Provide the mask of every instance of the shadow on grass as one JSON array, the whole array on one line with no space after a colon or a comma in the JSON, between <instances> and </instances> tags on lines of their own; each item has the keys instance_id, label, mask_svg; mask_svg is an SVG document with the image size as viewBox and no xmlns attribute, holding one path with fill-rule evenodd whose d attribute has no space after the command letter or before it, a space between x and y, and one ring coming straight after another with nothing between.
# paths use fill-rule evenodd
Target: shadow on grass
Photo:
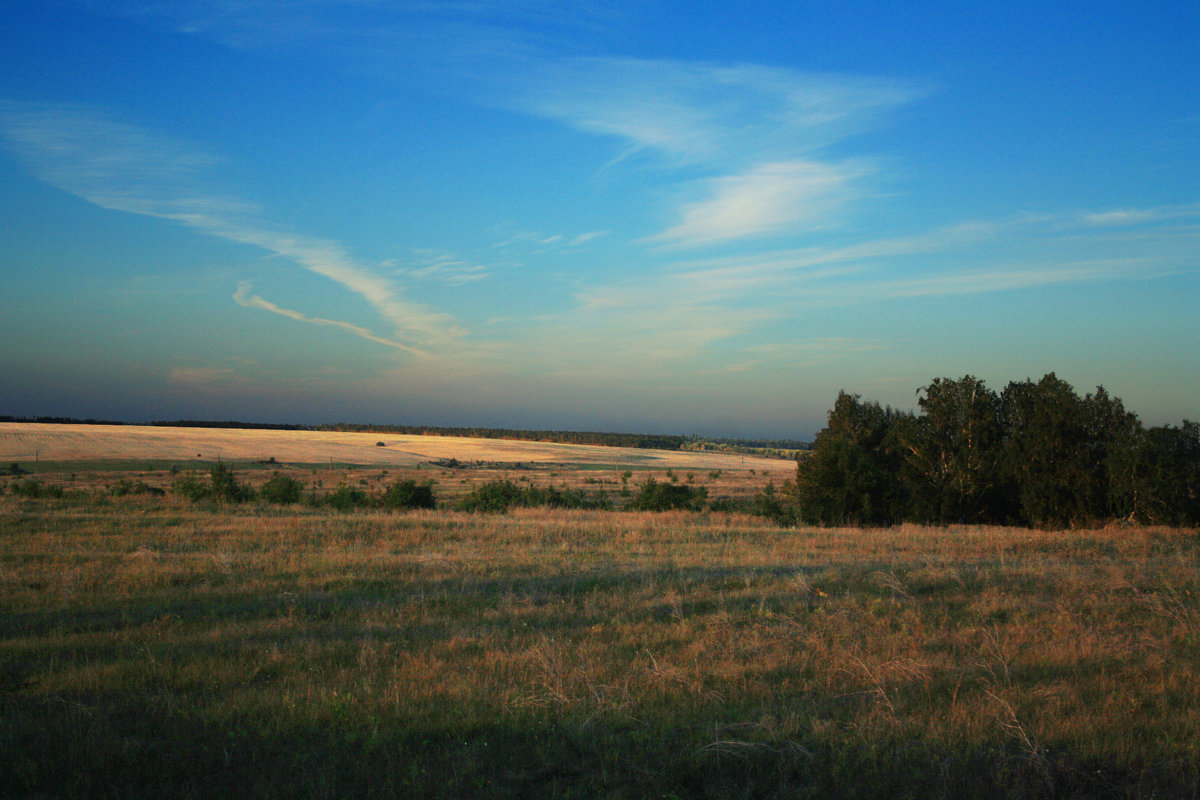
<instances>
[{"instance_id":1,"label":"shadow on grass","mask_svg":"<svg viewBox=\"0 0 1200 800\"><path fill-rule=\"evenodd\" d=\"M597 593L648 598L628 613L652 620L670 616L672 608L654 599L665 590L698 586L720 595L760 584L782 596L778 581L813 575L799 567L716 567L630 571L600 570L482 580L421 580L417 577L352 577L320 591L266 596L215 594L202 602L150 598L128 606L12 614L0 619L9 665L0 677L0 797L406 797L410 798L729 797L1023 797L1195 797L1200 791L1196 762L1118 766L1089 763L1068 754L1026 753L1003 739L987 738L953 751L895 730L851 730L857 715L834 708L831 698L813 698L797 707L834 723L837 735L793 740L730 739L729 722L771 712L770 707L740 707L737 700L676 707L667 702L649 718L598 717L567 708L542 707L505 713L502 719L482 722L447 698L444 713L335 715L283 708L280 701L258 701L267 718L239 718L229 696L255 689L194 683L123 685L107 694L41 691L33 677L75 657L101 667L145 646L197 663L241 649L281 643L291 632L246 633L205 642L192 635L233 622L267 622L291 615L302 623L296 637L332 640L350 654L364 637L402 639L416 651L454 635L461 620L480 626L480 608L515 596L527 601L538 630L584 635L596 617L577 608L564 613L560 605ZM404 622L385 632L364 623L361 611L417 602L430 605L431 622ZM168 628L159 639L123 635L167 617L191 640L179 645ZM856 568L853 589L886 598L889 589L869 580L872 564ZM56 640L65 634L111 634L112 640L83 643ZM756 595L720 601L748 614L761 598ZM503 618L491 623L515 637L515 620ZM852 702L871 702L869 691Z\"/></svg>"},{"instance_id":2,"label":"shadow on grass","mask_svg":"<svg viewBox=\"0 0 1200 800\"><path fill-rule=\"evenodd\" d=\"M220 724L169 710L170 702L114 696L34 697L9 694L0 698L5 724L0 735L0 797L160 798L164 797L355 798L813 797L870 798L878 797L1031 798L1194 797L1196 775L1166 767L1130 775L1063 760L1035 762L1006 752L937 753L917 742L884 741L837 749L817 741L777 743L724 742L692 748L690 731L647 732L595 724L530 720L528 725L491 724L460 730L407 728L398 721L363 720L335 725L300 725L269 730L252 719Z\"/></svg>"}]
</instances>

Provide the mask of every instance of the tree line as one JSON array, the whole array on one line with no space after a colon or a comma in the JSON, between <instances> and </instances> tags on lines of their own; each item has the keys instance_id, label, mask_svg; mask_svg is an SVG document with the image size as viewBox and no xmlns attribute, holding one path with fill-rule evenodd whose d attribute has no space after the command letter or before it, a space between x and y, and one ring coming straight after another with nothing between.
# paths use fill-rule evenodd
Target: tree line
<instances>
[{"instance_id":1,"label":"tree line","mask_svg":"<svg viewBox=\"0 0 1200 800\"><path fill-rule=\"evenodd\" d=\"M1200 524L1200 424L1184 420L1183 425L1147 427L1102 387L1081 398L1069 384L1051 372L1038 381L1011 382L998 394L970 374L960 379L938 378L918 391L918 412L901 412L841 391L823 429L817 434L811 451L799 459L794 487L795 513L802 522L832 525L888 525L902 522L1015 524L1039 527L1077 526L1115 520L1168 525Z\"/></svg>"}]
</instances>

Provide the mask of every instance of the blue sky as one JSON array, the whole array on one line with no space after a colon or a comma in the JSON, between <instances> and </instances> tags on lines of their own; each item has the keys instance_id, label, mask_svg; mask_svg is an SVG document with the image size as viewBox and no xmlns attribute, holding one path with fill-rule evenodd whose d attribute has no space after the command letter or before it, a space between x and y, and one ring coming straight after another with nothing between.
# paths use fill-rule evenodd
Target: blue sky
<instances>
[{"instance_id":1,"label":"blue sky","mask_svg":"<svg viewBox=\"0 0 1200 800\"><path fill-rule=\"evenodd\" d=\"M977 374L993 387L1054 371L1082 393L1102 384L1151 424L1200 418L1200 7L1189 3L724 3L390 2L386 0L16 0L5 5L0 51L0 412L144 420L185 418L503 426L809 438L842 388L905 409L931 377Z\"/></svg>"}]
</instances>

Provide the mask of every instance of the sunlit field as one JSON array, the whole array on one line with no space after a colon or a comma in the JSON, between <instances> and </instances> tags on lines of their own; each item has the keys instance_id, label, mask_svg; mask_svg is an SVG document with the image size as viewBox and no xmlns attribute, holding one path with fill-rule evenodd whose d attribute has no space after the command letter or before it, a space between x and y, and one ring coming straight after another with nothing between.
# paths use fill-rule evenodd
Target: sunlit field
<instances>
[{"instance_id":1,"label":"sunlit field","mask_svg":"<svg viewBox=\"0 0 1200 800\"><path fill-rule=\"evenodd\" d=\"M864 529L785 528L743 513L518 509L502 515L470 514L446 508L395 513L296 506L192 504L172 494L114 496L109 487L126 478L169 487L170 471L77 470L34 475L66 490L61 498L0 497L0 797L1196 797L1200 789L1200 535L1190 530L1147 528L1053 531L976 527ZM402 475L434 480L440 503L486 477L521 478L512 467L296 467L279 464L239 474L257 481L277 467L315 482L383 483ZM745 495L782 476L756 467L694 472L713 497ZM524 470L531 481L619 491L620 475L565 463Z\"/></svg>"},{"instance_id":2,"label":"sunlit field","mask_svg":"<svg viewBox=\"0 0 1200 800\"><path fill-rule=\"evenodd\" d=\"M484 462L514 465L552 465L556 463L600 469L650 468L683 470L750 469L779 473L787 479L795 465L787 461L710 452L688 452L457 437L344 432L231 429L31 423L0 423L0 467L11 462L125 462L125 467L136 467L135 460L156 465L204 464L222 460L235 463L273 460L290 464L339 464L408 468L451 459L467 464Z\"/></svg>"}]
</instances>

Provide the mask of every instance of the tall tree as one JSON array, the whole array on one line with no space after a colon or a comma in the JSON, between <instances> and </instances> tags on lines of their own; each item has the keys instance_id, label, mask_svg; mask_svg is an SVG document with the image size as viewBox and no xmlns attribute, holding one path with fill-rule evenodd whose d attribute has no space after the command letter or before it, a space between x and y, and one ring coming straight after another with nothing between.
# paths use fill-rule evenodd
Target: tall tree
<instances>
[{"instance_id":1,"label":"tall tree","mask_svg":"<svg viewBox=\"0 0 1200 800\"><path fill-rule=\"evenodd\" d=\"M892 431L898 414L873 402L860 402L859 396L843 392L839 393L833 409L829 413L827 427L818 433L811 452L798 462L795 493L800 517L806 521L822 524L891 524L903 518L902 488L898 476L900 459Z\"/></svg>"},{"instance_id":2,"label":"tall tree","mask_svg":"<svg viewBox=\"0 0 1200 800\"><path fill-rule=\"evenodd\" d=\"M1141 431L1110 457L1111 502L1115 515L1130 521L1155 524L1200 525L1200 423L1184 421L1181 427L1166 425Z\"/></svg>"},{"instance_id":3,"label":"tall tree","mask_svg":"<svg viewBox=\"0 0 1200 800\"><path fill-rule=\"evenodd\" d=\"M1002 515L999 466L1002 431L999 419L999 399L980 379L968 375L958 380L939 378L922 388L918 403L921 413L904 426L900 434L905 460L904 477L910 488L911 514L918 519L941 522L961 522L990 520Z\"/></svg>"},{"instance_id":4,"label":"tall tree","mask_svg":"<svg viewBox=\"0 0 1200 800\"><path fill-rule=\"evenodd\" d=\"M1084 397L1081 406L1085 431L1088 480L1078 488L1084 495L1083 499L1096 515L1107 517L1121 516L1112 493L1113 485L1113 472L1117 455L1135 446L1142 431L1142 425L1136 414L1126 411L1120 399L1109 395L1101 385L1094 392Z\"/></svg>"},{"instance_id":5,"label":"tall tree","mask_svg":"<svg viewBox=\"0 0 1200 800\"><path fill-rule=\"evenodd\" d=\"M1051 372L1035 384L1029 380L1009 383L1000 398L1001 419L1004 427L1003 462L1004 470L1015 489L1020 514L1026 523L1037 526L1062 526L1082 523L1102 513L1092 505L1093 483L1104 478L1104 472L1097 475L1091 460L1088 433L1083 404L1071 386Z\"/></svg>"}]
</instances>

